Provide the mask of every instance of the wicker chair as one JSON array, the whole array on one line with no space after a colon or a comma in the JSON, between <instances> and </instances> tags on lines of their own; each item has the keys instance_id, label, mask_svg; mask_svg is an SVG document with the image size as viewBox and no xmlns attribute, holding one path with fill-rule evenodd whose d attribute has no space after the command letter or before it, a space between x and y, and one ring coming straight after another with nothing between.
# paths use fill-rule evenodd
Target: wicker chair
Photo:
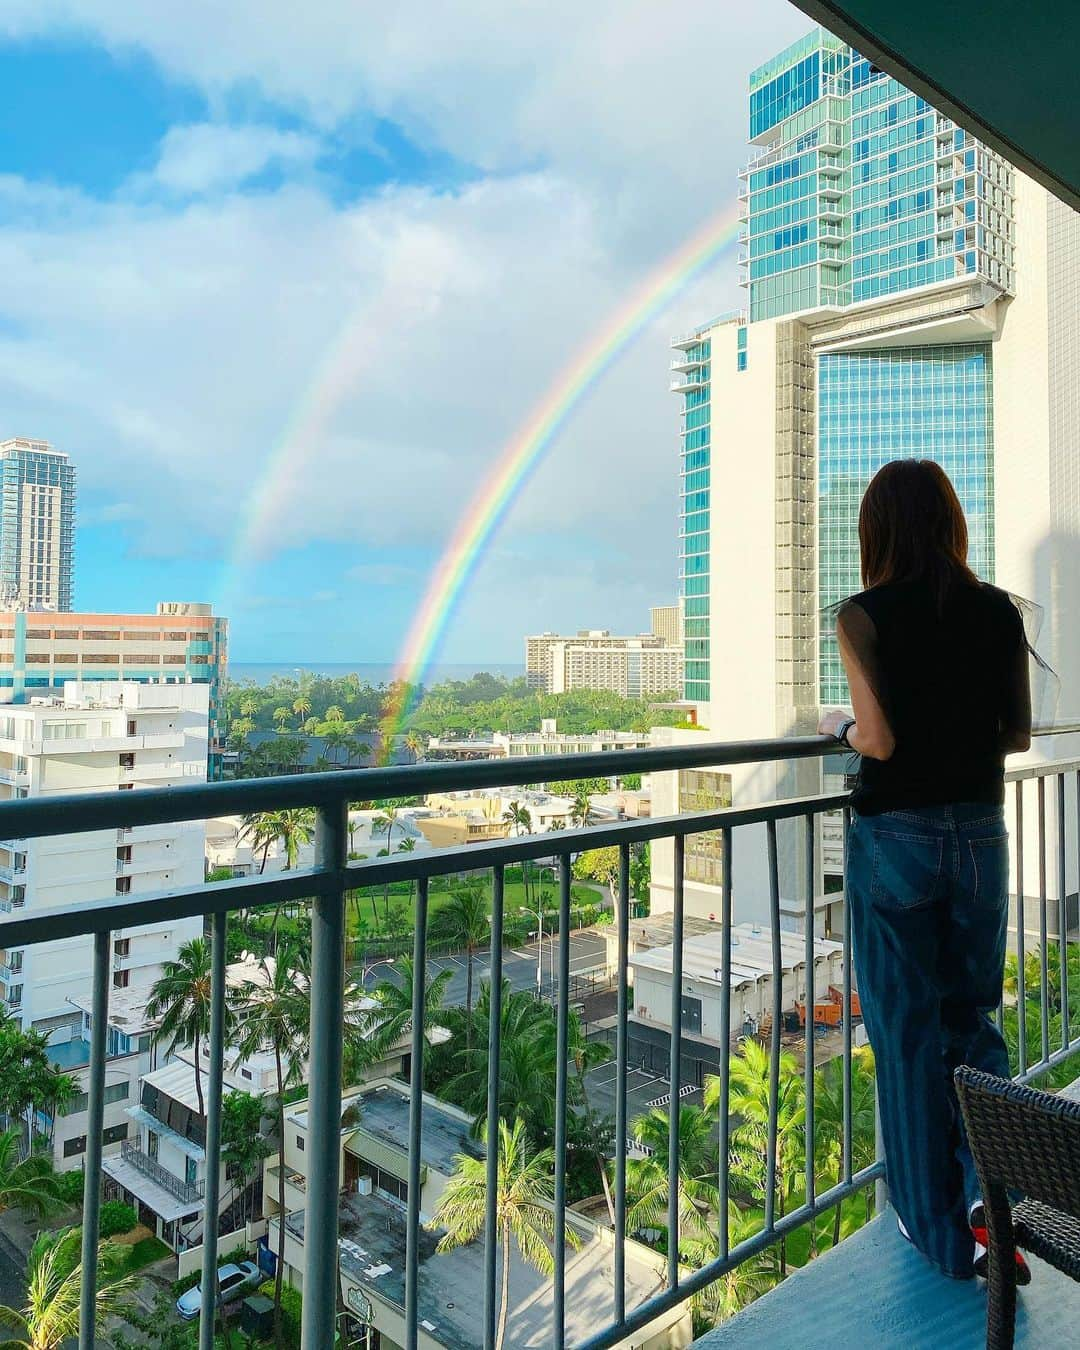
<instances>
[{"instance_id":1,"label":"wicker chair","mask_svg":"<svg viewBox=\"0 0 1080 1350\"><path fill-rule=\"evenodd\" d=\"M969 1141L983 1193L989 1237L987 1350L1010 1350L1014 1342L1016 1301L1015 1248L1017 1244L1076 1280L1080 1280L1080 1104L962 1066L954 1074ZM1027 1197L1010 1208L1008 1192L1020 1192Z\"/></svg>"}]
</instances>

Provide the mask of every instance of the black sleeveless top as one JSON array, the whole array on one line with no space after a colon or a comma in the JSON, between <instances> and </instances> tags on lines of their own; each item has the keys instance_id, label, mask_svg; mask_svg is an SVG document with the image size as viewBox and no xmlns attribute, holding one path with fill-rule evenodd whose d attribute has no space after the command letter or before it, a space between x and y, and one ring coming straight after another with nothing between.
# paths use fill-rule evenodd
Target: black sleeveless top
<instances>
[{"instance_id":1,"label":"black sleeveless top","mask_svg":"<svg viewBox=\"0 0 1080 1350\"><path fill-rule=\"evenodd\" d=\"M1029 718L1027 647L1021 615L1007 593L989 585L953 584L940 611L930 586L923 582L903 582L876 587L856 595L840 609L838 621L881 703L895 738L895 751L887 762L863 758L851 804L858 813L866 815L897 809L961 802L1003 803L1004 797L1002 734Z\"/></svg>"}]
</instances>

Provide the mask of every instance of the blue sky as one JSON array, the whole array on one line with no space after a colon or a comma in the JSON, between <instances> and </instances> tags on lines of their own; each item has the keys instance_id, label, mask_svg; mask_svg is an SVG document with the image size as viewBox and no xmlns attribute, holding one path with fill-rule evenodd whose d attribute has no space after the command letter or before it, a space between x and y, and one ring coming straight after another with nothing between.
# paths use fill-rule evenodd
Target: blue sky
<instances>
[{"instance_id":1,"label":"blue sky","mask_svg":"<svg viewBox=\"0 0 1080 1350\"><path fill-rule=\"evenodd\" d=\"M743 148L746 70L807 27L787 4L771 0L731 29L732 7L699 0L671 24L658 4L553 4L516 13L487 0L436 9L414 2L369 15L347 0L241 0L135 7L99 0L10 0L0 20L0 410L0 435L45 436L72 456L80 471L76 604L85 609L143 610L162 598L212 600L230 614L236 660L393 660L436 559L486 472L556 373L650 270L703 220L733 198ZM674 598L677 572L677 405L667 393L667 334L739 300L731 257L677 301L590 394L507 517L454 617L441 656L449 661L518 661L524 632L565 627L642 628L650 605ZM282 445L287 469L240 559L235 546Z\"/></svg>"}]
</instances>

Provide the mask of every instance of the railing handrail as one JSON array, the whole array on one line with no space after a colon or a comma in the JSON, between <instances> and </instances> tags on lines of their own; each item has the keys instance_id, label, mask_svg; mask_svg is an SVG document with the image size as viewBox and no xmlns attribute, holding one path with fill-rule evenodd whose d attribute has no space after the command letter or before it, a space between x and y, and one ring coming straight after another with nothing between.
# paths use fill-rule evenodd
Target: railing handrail
<instances>
[{"instance_id":1,"label":"railing handrail","mask_svg":"<svg viewBox=\"0 0 1080 1350\"><path fill-rule=\"evenodd\" d=\"M163 1167L134 1141L124 1139L121 1143L121 1156L180 1201L193 1203L203 1198L206 1186L203 1182L190 1183L180 1179Z\"/></svg>"}]
</instances>

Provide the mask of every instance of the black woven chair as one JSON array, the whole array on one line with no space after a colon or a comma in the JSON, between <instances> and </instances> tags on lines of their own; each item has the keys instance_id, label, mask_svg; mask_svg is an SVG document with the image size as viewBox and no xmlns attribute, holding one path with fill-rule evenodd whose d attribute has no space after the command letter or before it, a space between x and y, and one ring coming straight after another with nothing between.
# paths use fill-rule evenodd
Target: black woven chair
<instances>
[{"instance_id":1,"label":"black woven chair","mask_svg":"<svg viewBox=\"0 0 1080 1350\"><path fill-rule=\"evenodd\" d=\"M983 1194L989 1237L987 1350L1010 1350L1014 1342L1016 1301L1015 1252L1016 1244L1076 1280L1080 1280L1080 1104L963 1066L954 1075L967 1133ZM1019 1192L1027 1197L1010 1208L1008 1191Z\"/></svg>"}]
</instances>

